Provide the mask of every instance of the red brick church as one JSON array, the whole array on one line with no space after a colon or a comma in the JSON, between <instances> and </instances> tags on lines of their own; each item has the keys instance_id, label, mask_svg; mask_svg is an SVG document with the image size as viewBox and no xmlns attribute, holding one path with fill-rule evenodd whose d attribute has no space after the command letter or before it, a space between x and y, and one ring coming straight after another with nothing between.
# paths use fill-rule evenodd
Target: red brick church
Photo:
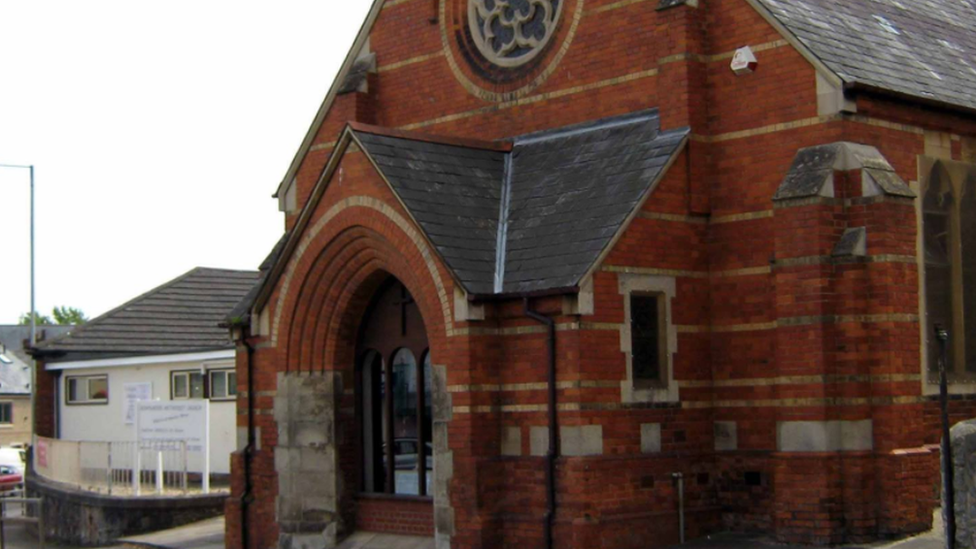
<instances>
[{"instance_id":1,"label":"red brick church","mask_svg":"<svg viewBox=\"0 0 976 549\"><path fill-rule=\"evenodd\" d=\"M976 416L976 298L964 290L976 286L976 215L976 144L976 4L955 1L835 0L377 0L276 194L288 232L262 267L263 280L231 318L238 344L240 450L233 455L233 492L227 506L228 548L328 548L357 530L433 536L437 549L652 548L722 530L765 532L779 540L824 545L906 535L930 528L938 481L934 323L949 327L955 417Z\"/></svg>"}]
</instances>

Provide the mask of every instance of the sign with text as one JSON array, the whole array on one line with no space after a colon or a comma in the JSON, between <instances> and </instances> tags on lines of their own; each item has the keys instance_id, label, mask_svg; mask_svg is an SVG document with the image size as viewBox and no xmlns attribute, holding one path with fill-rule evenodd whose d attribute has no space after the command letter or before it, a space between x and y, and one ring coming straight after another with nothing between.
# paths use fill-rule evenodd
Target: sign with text
<instances>
[{"instance_id":1,"label":"sign with text","mask_svg":"<svg viewBox=\"0 0 976 549\"><path fill-rule=\"evenodd\" d=\"M38 467L45 468L49 466L48 462L49 446L48 440L38 439L35 449L36 455L36 462Z\"/></svg>"},{"instance_id":2,"label":"sign with text","mask_svg":"<svg viewBox=\"0 0 976 549\"><path fill-rule=\"evenodd\" d=\"M145 401L152 400L152 382L146 382L144 383L126 383L123 385L124 393L124 403L123 407L124 413L124 421L126 425L133 425L136 420L136 403L140 401Z\"/></svg>"},{"instance_id":3,"label":"sign with text","mask_svg":"<svg viewBox=\"0 0 976 549\"><path fill-rule=\"evenodd\" d=\"M184 402L162 401L137 401L137 418L138 440L158 442L186 440L188 452L203 452L207 450L209 411L209 400L193 400Z\"/></svg>"}]
</instances>

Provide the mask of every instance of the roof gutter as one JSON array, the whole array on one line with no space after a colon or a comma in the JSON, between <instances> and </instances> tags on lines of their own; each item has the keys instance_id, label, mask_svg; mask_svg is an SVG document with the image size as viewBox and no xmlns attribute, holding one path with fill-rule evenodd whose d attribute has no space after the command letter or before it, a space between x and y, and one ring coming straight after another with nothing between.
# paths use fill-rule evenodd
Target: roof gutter
<instances>
[{"instance_id":1,"label":"roof gutter","mask_svg":"<svg viewBox=\"0 0 976 549\"><path fill-rule=\"evenodd\" d=\"M940 100L887 89L877 86L856 81L843 83L843 88L845 92L864 92L903 101L922 104L931 107L972 116L976 116L976 108L973 108L955 104Z\"/></svg>"},{"instance_id":2,"label":"roof gutter","mask_svg":"<svg viewBox=\"0 0 976 549\"><path fill-rule=\"evenodd\" d=\"M557 505L556 498L556 460L559 450L556 381L556 333L555 320L551 317L540 314L531 308L530 298L524 298L524 311L526 316L546 326L547 334L547 389L548 433L549 437L546 458L545 480L546 486L546 511L544 517L544 540L546 549L553 549L554 545L553 534L553 527Z\"/></svg>"},{"instance_id":3,"label":"roof gutter","mask_svg":"<svg viewBox=\"0 0 976 549\"><path fill-rule=\"evenodd\" d=\"M467 299L469 302L482 301L494 302L518 299L535 298L558 296L570 294L578 294L580 291L580 286L571 286L532 291L499 293L489 294L468 294Z\"/></svg>"},{"instance_id":4,"label":"roof gutter","mask_svg":"<svg viewBox=\"0 0 976 549\"><path fill-rule=\"evenodd\" d=\"M247 549L249 545L249 508L254 498L252 492L251 467L252 457L256 448L256 437L254 417L255 388L253 378L254 347L250 341L250 331L245 327L240 330L240 342L245 348L247 384L247 408L246 412L247 422L247 442L242 454L244 484L242 493L239 499L242 548Z\"/></svg>"}]
</instances>

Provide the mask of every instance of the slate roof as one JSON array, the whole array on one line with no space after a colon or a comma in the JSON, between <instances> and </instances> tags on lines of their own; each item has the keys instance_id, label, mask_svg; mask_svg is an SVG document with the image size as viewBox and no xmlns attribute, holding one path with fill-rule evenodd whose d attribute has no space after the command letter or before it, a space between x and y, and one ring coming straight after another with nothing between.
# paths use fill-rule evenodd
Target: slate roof
<instances>
[{"instance_id":1,"label":"slate roof","mask_svg":"<svg viewBox=\"0 0 976 549\"><path fill-rule=\"evenodd\" d=\"M476 295L525 293L570 288L578 284L650 191L686 141L689 129L661 132L656 109L513 139L511 151L384 134L380 131L353 129L355 136L467 291Z\"/></svg>"},{"instance_id":2,"label":"slate roof","mask_svg":"<svg viewBox=\"0 0 976 549\"><path fill-rule=\"evenodd\" d=\"M506 156L504 152L373 134L356 130L356 136L393 187L395 191L464 286L476 294L491 293L495 273L499 215Z\"/></svg>"},{"instance_id":3,"label":"slate roof","mask_svg":"<svg viewBox=\"0 0 976 549\"><path fill-rule=\"evenodd\" d=\"M8 350L19 353L23 348L23 342L30 339L30 325L0 325L0 344ZM71 331L75 327L72 325L36 325L36 332L38 341L49 339L62 335Z\"/></svg>"},{"instance_id":4,"label":"slate roof","mask_svg":"<svg viewBox=\"0 0 976 549\"><path fill-rule=\"evenodd\" d=\"M513 147L511 169L511 199L508 220L503 293L526 292L571 287L577 284L607 247L631 213L635 211L670 161L678 152L688 134L686 129L661 133L657 110L518 138Z\"/></svg>"},{"instance_id":5,"label":"slate roof","mask_svg":"<svg viewBox=\"0 0 976 549\"><path fill-rule=\"evenodd\" d=\"M252 271L241 271L205 268L197 268L138 297L113 310L90 321L64 336L37 344L38 351L51 357L48 361L180 353L232 348L233 344L226 329L219 326L231 310L254 286L260 273Z\"/></svg>"},{"instance_id":6,"label":"slate roof","mask_svg":"<svg viewBox=\"0 0 976 549\"><path fill-rule=\"evenodd\" d=\"M23 342L30 338L30 325L0 325L0 352L12 363L8 364L0 361L0 395L29 395L31 378L30 363L30 357L23 351ZM36 327L38 339L55 337L69 332L75 326L67 325L40 325Z\"/></svg>"},{"instance_id":7,"label":"slate roof","mask_svg":"<svg viewBox=\"0 0 976 549\"><path fill-rule=\"evenodd\" d=\"M860 84L976 110L976 33L972 30L976 17L976 2L969 0L757 0L807 48L847 84Z\"/></svg>"},{"instance_id":8,"label":"slate roof","mask_svg":"<svg viewBox=\"0 0 976 549\"><path fill-rule=\"evenodd\" d=\"M14 355L10 364L0 363L0 395L30 395L31 372L29 362L24 360L18 356Z\"/></svg>"}]
</instances>

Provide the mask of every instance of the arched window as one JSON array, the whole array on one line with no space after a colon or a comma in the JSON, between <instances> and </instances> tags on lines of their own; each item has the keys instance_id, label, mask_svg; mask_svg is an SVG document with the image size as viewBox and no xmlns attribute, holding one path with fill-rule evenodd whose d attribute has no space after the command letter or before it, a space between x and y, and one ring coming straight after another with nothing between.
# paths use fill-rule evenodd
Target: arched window
<instances>
[{"instance_id":1,"label":"arched window","mask_svg":"<svg viewBox=\"0 0 976 549\"><path fill-rule=\"evenodd\" d=\"M934 326L940 325L952 330L954 324L953 279L954 250L958 248L954 219L954 196L949 177L938 163L933 169L924 189L923 210L926 316L926 333L928 364L930 370L937 371L939 362L939 345L934 336ZM947 370L951 371L952 358L950 354Z\"/></svg>"},{"instance_id":2,"label":"arched window","mask_svg":"<svg viewBox=\"0 0 976 549\"><path fill-rule=\"evenodd\" d=\"M362 391L361 395L362 417L363 477L363 491L368 492L384 492L387 478L386 461L382 455L383 451L385 407L385 369L382 357L377 351L369 349L361 361L360 371Z\"/></svg>"},{"instance_id":3,"label":"arched window","mask_svg":"<svg viewBox=\"0 0 976 549\"><path fill-rule=\"evenodd\" d=\"M923 199L922 204L925 313L925 334L927 366L931 372L937 372L942 349L934 334L934 327L939 324L949 330L950 336L947 352L947 370L956 381L972 381L976 372L976 214L976 165L939 159L932 167L928 175L922 182Z\"/></svg>"},{"instance_id":4,"label":"arched window","mask_svg":"<svg viewBox=\"0 0 976 549\"><path fill-rule=\"evenodd\" d=\"M432 419L430 396L430 362L425 329L412 297L398 281L393 279L378 291L363 324L359 340L358 387L362 445L362 488L364 492L425 496L430 494L432 471L431 441Z\"/></svg>"}]
</instances>

